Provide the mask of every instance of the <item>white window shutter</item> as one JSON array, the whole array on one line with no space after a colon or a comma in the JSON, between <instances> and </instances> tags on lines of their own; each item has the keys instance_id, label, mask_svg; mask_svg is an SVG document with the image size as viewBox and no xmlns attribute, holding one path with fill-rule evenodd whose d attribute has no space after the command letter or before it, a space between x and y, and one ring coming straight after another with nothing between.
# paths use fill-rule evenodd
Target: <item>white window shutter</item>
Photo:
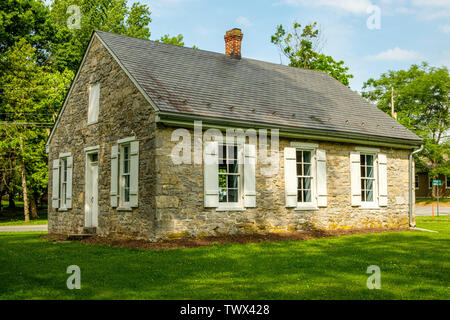
<instances>
[{"instance_id":1,"label":"white window shutter","mask_svg":"<svg viewBox=\"0 0 450 320\"><path fill-rule=\"evenodd\" d=\"M110 197L110 201L111 207L115 208L116 207L118 206L118 179L119 171L118 173L119 165L119 150L118 145L114 145L111 149L111 180Z\"/></svg>"},{"instance_id":2,"label":"white window shutter","mask_svg":"<svg viewBox=\"0 0 450 320\"><path fill-rule=\"evenodd\" d=\"M318 207L327 207L327 178L326 155L326 151L318 149L316 152L317 162L317 203Z\"/></svg>"},{"instance_id":3,"label":"white window shutter","mask_svg":"<svg viewBox=\"0 0 450 320\"><path fill-rule=\"evenodd\" d=\"M245 207L256 207L256 145L244 144L244 157L245 155L244 164L244 203Z\"/></svg>"},{"instance_id":4,"label":"white window shutter","mask_svg":"<svg viewBox=\"0 0 450 320\"><path fill-rule=\"evenodd\" d=\"M52 207L55 209L59 208L59 188L60 180L59 178L60 174L59 169L60 171L60 161L59 159L55 159L54 161L53 159L52 180Z\"/></svg>"},{"instance_id":5,"label":"white window shutter","mask_svg":"<svg viewBox=\"0 0 450 320\"><path fill-rule=\"evenodd\" d=\"M73 167L73 157L68 157L66 161L67 161L67 176L66 195L66 207L67 209L71 209L72 207L72 187Z\"/></svg>"},{"instance_id":6,"label":"white window shutter","mask_svg":"<svg viewBox=\"0 0 450 320\"><path fill-rule=\"evenodd\" d=\"M210 141L205 143L204 154L204 207L209 208L214 208L218 207L219 203L219 190L218 167L218 141Z\"/></svg>"},{"instance_id":7,"label":"white window shutter","mask_svg":"<svg viewBox=\"0 0 450 320\"><path fill-rule=\"evenodd\" d=\"M139 141L132 141L130 144L130 206L134 208L139 206L138 205L139 182Z\"/></svg>"},{"instance_id":8,"label":"white window shutter","mask_svg":"<svg viewBox=\"0 0 450 320\"><path fill-rule=\"evenodd\" d=\"M360 206L361 204L361 180L360 157L360 153L358 152L351 152L350 155L350 159L351 181L351 202L352 206Z\"/></svg>"},{"instance_id":9,"label":"white window shutter","mask_svg":"<svg viewBox=\"0 0 450 320\"><path fill-rule=\"evenodd\" d=\"M296 156L296 148L284 148L284 160L285 182L285 189L286 203L286 207L297 207L297 191Z\"/></svg>"},{"instance_id":10,"label":"white window shutter","mask_svg":"<svg viewBox=\"0 0 450 320\"><path fill-rule=\"evenodd\" d=\"M387 158L386 154L380 153L378 155L378 177L379 199L379 206L387 206L388 204L387 175Z\"/></svg>"},{"instance_id":11,"label":"white window shutter","mask_svg":"<svg viewBox=\"0 0 450 320\"><path fill-rule=\"evenodd\" d=\"M88 119L88 123L93 123L98 121L99 108L100 92L100 84L98 83L90 86L89 98Z\"/></svg>"}]
</instances>

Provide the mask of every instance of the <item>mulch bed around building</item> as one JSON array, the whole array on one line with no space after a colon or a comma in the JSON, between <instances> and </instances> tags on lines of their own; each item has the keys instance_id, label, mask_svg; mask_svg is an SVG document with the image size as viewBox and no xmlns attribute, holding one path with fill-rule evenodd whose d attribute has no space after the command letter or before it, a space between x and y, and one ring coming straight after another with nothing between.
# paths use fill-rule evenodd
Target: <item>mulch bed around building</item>
<instances>
[{"instance_id":1,"label":"mulch bed around building","mask_svg":"<svg viewBox=\"0 0 450 320\"><path fill-rule=\"evenodd\" d=\"M322 231L318 230L310 231L303 231L291 233L248 234L244 234L217 236L211 236L199 238L185 238L173 240L166 240L157 242L153 242L146 240L140 240L121 238L100 237L96 236L81 240L82 243L103 245L113 247L121 247L137 249L152 250L170 250L182 248L191 248L227 244L238 244L268 242L291 241L298 241L319 238L325 238L349 235L393 232L408 231L413 231L409 228L393 229L372 228L372 229L337 230L327 231ZM50 239L56 242L67 242L67 236L48 234L40 237Z\"/></svg>"}]
</instances>

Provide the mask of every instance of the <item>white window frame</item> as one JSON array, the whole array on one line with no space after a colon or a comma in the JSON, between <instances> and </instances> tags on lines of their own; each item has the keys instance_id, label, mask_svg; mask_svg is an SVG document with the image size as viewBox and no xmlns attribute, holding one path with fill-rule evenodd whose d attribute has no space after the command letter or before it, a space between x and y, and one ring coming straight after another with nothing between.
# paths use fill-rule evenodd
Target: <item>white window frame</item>
<instances>
[{"instance_id":1,"label":"white window frame","mask_svg":"<svg viewBox=\"0 0 450 320\"><path fill-rule=\"evenodd\" d=\"M364 155L366 156L368 155L373 156L373 167L374 171L373 188L373 201L363 201L363 191L361 187L361 204L360 208L363 209L378 209L379 207L379 193L378 186L379 182L378 171L378 152L362 151L360 153L360 157ZM360 171L362 164L360 160L360 162ZM360 180L364 179L361 175Z\"/></svg>"},{"instance_id":2,"label":"white window frame","mask_svg":"<svg viewBox=\"0 0 450 320\"><path fill-rule=\"evenodd\" d=\"M449 184L450 180L450 177L446 175L445 174L445 179L446 189L450 189L450 182Z\"/></svg>"},{"instance_id":3,"label":"white window frame","mask_svg":"<svg viewBox=\"0 0 450 320\"><path fill-rule=\"evenodd\" d=\"M318 210L317 201L317 168L316 164L317 162L316 149L317 151L316 145L310 144L297 144L292 143L291 145L296 148L296 176L297 186L296 190L297 194L297 206L295 210ZM299 178L297 170L297 162L298 164L297 153L298 151L311 152L311 202L298 202L298 180Z\"/></svg>"},{"instance_id":4,"label":"white window frame","mask_svg":"<svg viewBox=\"0 0 450 320\"><path fill-rule=\"evenodd\" d=\"M100 106L100 92L101 90L100 83L98 82L91 85L90 84L89 91L88 114L88 125L90 125L98 123L99 112ZM93 99L92 94L92 90L98 90L98 95L95 100ZM96 112L94 114L97 116L91 120L92 108L96 108Z\"/></svg>"},{"instance_id":5,"label":"white window frame","mask_svg":"<svg viewBox=\"0 0 450 320\"><path fill-rule=\"evenodd\" d=\"M60 160L60 169L59 167L60 173L59 175L60 179L60 192L59 199L60 197L59 209L62 210L67 210L67 158L69 157L61 157Z\"/></svg>"},{"instance_id":6,"label":"white window frame","mask_svg":"<svg viewBox=\"0 0 450 320\"><path fill-rule=\"evenodd\" d=\"M59 203L58 211L68 211L67 204L67 185L68 181L67 180L68 172L67 162L69 157L73 156L72 155L71 153L62 153L60 154L59 155L59 182L58 180L59 188L59 196L58 194L59 200L58 199ZM66 167L66 181L64 181L64 164ZM63 194L63 190L65 191ZM65 186L65 188L62 187Z\"/></svg>"},{"instance_id":7,"label":"white window frame","mask_svg":"<svg viewBox=\"0 0 450 320\"><path fill-rule=\"evenodd\" d=\"M224 138L223 141L219 141L219 152L222 145L231 146L237 146L237 151L238 171L239 175L238 182L238 202L219 202L218 206L216 210L219 211L245 211L244 202L244 187L243 189L244 183L244 143L240 142L228 142ZM218 171L219 169L219 163L218 165ZM219 194L220 192L220 186L219 188ZM220 176L219 170L218 175ZM220 157L219 160L220 163Z\"/></svg>"},{"instance_id":8,"label":"white window frame","mask_svg":"<svg viewBox=\"0 0 450 320\"><path fill-rule=\"evenodd\" d=\"M434 180L428 173L428 189L431 190L433 189L432 181Z\"/></svg>"},{"instance_id":9,"label":"white window frame","mask_svg":"<svg viewBox=\"0 0 450 320\"><path fill-rule=\"evenodd\" d=\"M419 176L417 173L415 176L415 181L414 179L415 185L415 190L418 190L420 186L419 183Z\"/></svg>"},{"instance_id":10,"label":"white window frame","mask_svg":"<svg viewBox=\"0 0 450 320\"><path fill-rule=\"evenodd\" d=\"M129 192L129 197L128 201L125 201L125 177L128 176L129 186L128 188L130 192L131 180L131 166L130 168L131 162L131 146L130 142L124 142L119 145L119 189L118 187L119 195L119 208L131 208L130 198L130 194ZM128 147L128 173L124 173L124 154L125 156L124 149L126 147Z\"/></svg>"}]
</instances>

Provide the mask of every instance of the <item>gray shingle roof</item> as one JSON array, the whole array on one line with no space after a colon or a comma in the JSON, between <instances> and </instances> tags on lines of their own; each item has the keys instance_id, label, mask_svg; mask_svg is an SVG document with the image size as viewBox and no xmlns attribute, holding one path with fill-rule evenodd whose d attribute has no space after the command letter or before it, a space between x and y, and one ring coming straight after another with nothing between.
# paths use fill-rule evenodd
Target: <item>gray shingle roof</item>
<instances>
[{"instance_id":1,"label":"gray shingle roof","mask_svg":"<svg viewBox=\"0 0 450 320\"><path fill-rule=\"evenodd\" d=\"M175 46L103 32L95 31L161 111L195 115L197 116L253 122L307 129L314 129L329 132L358 134L366 136L399 139L420 142L420 138L363 98L327 74L244 58L237 60L218 53Z\"/></svg>"}]
</instances>

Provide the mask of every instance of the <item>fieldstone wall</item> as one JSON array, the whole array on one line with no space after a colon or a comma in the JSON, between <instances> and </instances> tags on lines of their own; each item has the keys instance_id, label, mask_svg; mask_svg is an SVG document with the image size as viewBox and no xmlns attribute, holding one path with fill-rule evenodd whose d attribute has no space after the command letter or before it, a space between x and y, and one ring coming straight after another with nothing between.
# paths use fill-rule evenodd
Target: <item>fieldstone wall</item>
<instances>
[{"instance_id":1,"label":"fieldstone wall","mask_svg":"<svg viewBox=\"0 0 450 320\"><path fill-rule=\"evenodd\" d=\"M155 177L153 173L155 169L154 147L155 129L154 113L150 105L114 59L98 40L95 38L79 77L75 83L66 108L49 146L49 199L52 197L52 167L53 159L57 159L60 153L71 152L73 157L72 209L61 211L53 209L49 201L49 232L65 234L72 233L82 233L84 227L85 181L85 148L99 145L99 174L98 187L99 207L98 218L99 226L97 230L99 235L124 235L136 237L149 237L153 232L153 223L155 215ZM140 141L140 154L139 207L130 211L118 211L110 207L110 180L111 148L119 139L134 136ZM98 124L87 125L89 85L100 81L100 103Z\"/></svg>"},{"instance_id":2,"label":"fieldstone wall","mask_svg":"<svg viewBox=\"0 0 450 320\"><path fill-rule=\"evenodd\" d=\"M244 211L220 211L203 207L203 165L174 165L171 159L171 150L178 143L170 142L173 129L158 127L156 135L156 185L157 223L160 233L157 237L174 238L186 235L200 236L231 233L264 232L290 232L300 230L323 229L380 228L408 227L408 164L409 150L380 148L381 152L386 153L388 158L388 206L380 209L363 209L351 206L350 152L355 150L356 145L280 138L280 165L276 174L271 177L264 176L261 171L262 167L258 159L256 167L256 208L248 208ZM319 144L319 148L327 151L327 170L328 206L315 211L301 211L285 207L284 164L283 149L293 142L313 142ZM195 137L192 129L191 136Z\"/></svg>"}]
</instances>

